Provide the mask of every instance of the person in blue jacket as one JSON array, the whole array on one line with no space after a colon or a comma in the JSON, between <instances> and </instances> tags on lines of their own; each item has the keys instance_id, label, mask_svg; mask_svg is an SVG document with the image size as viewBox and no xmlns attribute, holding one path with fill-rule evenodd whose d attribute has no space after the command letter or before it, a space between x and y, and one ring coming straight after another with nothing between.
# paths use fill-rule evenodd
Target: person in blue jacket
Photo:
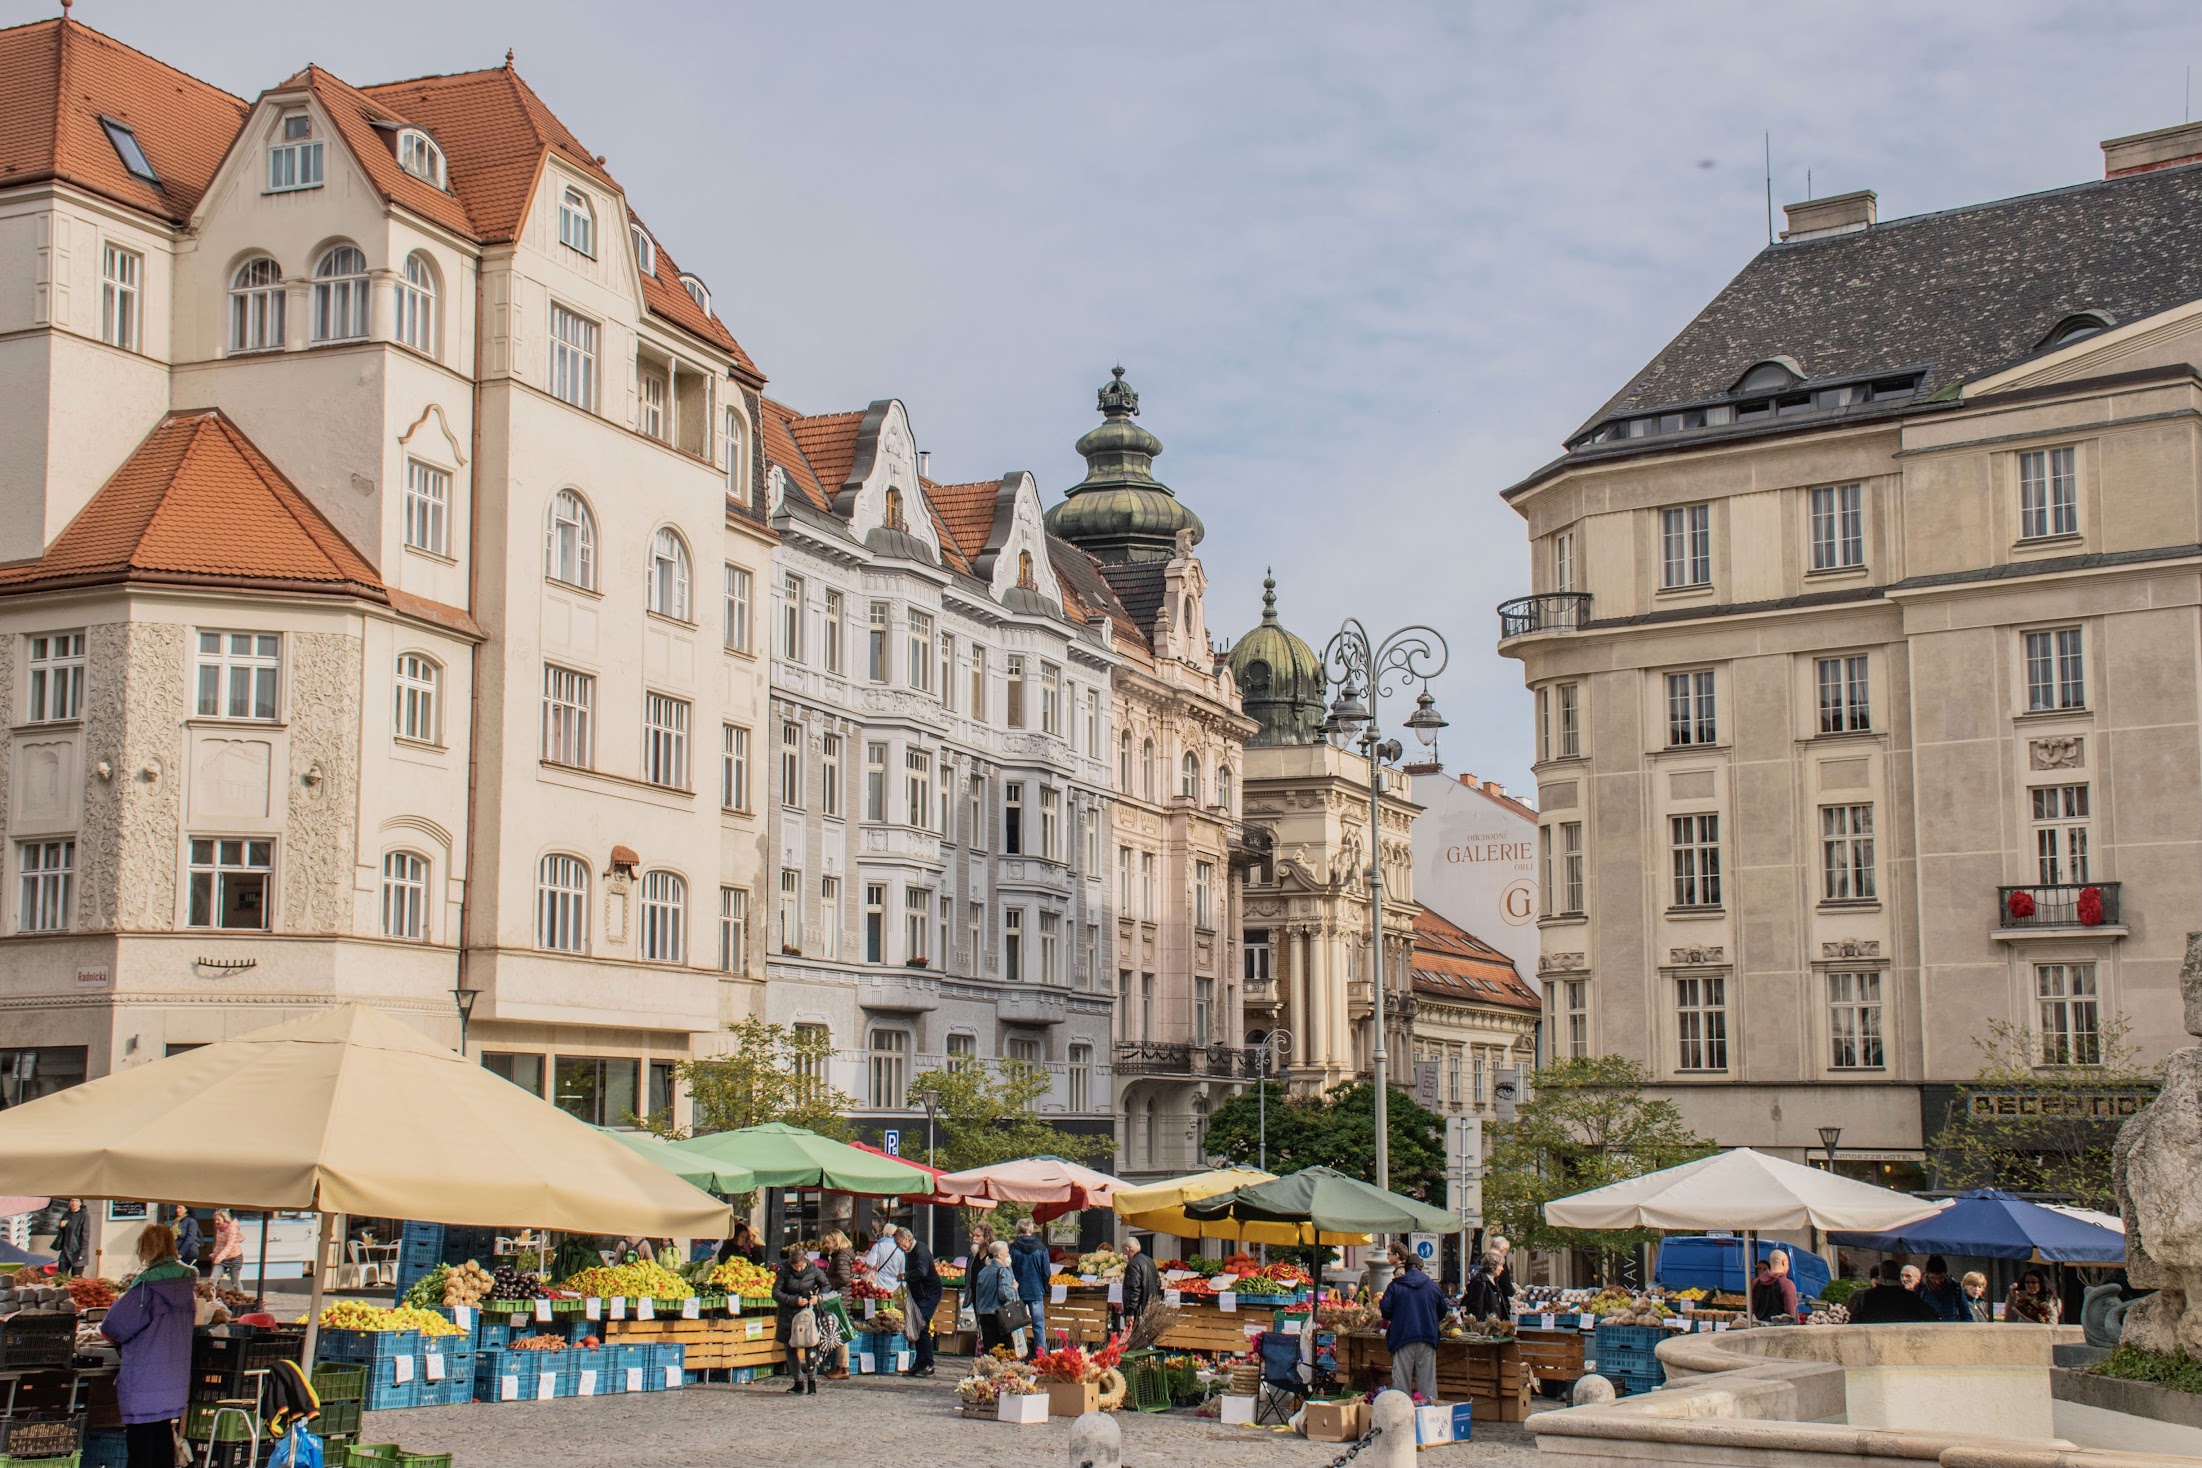
<instances>
[{"instance_id":1,"label":"person in blue jacket","mask_svg":"<svg viewBox=\"0 0 2202 1468\"><path fill-rule=\"evenodd\" d=\"M173 1229L157 1223L144 1228L137 1247L142 1270L101 1321L101 1332L119 1348L116 1392L124 1428L128 1468L173 1468L177 1456L175 1431L188 1397L197 1272L178 1260Z\"/></svg>"},{"instance_id":2,"label":"person in blue jacket","mask_svg":"<svg viewBox=\"0 0 2202 1468\"><path fill-rule=\"evenodd\" d=\"M1048 1293L1049 1270L1047 1249L1030 1217L1018 1221L1016 1236L1010 1247L1012 1269L1016 1279L1018 1299L1027 1307L1032 1319L1034 1351L1048 1349L1044 1311Z\"/></svg>"},{"instance_id":3,"label":"person in blue jacket","mask_svg":"<svg viewBox=\"0 0 2202 1468\"><path fill-rule=\"evenodd\" d=\"M1423 1269L1420 1259L1409 1246L1395 1241L1387 1249L1395 1273L1378 1306L1387 1324L1386 1340L1393 1362L1393 1389L1412 1395L1420 1404L1436 1403L1436 1347L1440 1337L1440 1322L1446 1303L1442 1290Z\"/></svg>"}]
</instances>

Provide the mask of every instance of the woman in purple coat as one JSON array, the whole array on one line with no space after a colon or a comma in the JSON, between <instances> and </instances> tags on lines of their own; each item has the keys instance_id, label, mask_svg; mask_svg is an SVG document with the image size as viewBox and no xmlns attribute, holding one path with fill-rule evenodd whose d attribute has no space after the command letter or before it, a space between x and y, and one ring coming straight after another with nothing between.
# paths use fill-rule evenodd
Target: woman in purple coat
<instances>
[{"instance_id":1,"label":"woman in purple coat","mask_svg":"<svg viewBox=\"0 0 2202 1468\"><path fill-rule=\"evenodd\" d=\"M120 1360L116 1390L125 1429L129 1468L172 1468L176 1460L175 1430L187 1403L195 1312L194 1289L197 1272L177 1259L174 1230L155 1223L144 1230L136 1250L142 1267L134 1282L115 1303L101 1324L101 1333L117 1344Z\"/></svg>"}]
</instances>

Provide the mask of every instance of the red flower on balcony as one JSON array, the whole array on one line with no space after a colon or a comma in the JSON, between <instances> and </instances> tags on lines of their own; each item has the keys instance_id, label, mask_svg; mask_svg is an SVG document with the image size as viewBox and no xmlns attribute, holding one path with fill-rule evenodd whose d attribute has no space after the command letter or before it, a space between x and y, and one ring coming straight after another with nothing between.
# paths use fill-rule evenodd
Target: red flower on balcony
<instances>
[{"instance_id":1,"label":"red flower on balcony","mask_svg":"<svg viewBox=\"0 0 2202 1468\"><path fill-rule=\"evenodd\" d=\"M2032 917L2036 910L2035 900L2029 892L2020 890L2010 893L2006 903L2007 911L2013 920L2022 920Z\"/></svg>"},{"instance_id":2,"label":"red flower on balcony","mask_svg":"<svg viewBox=\"0 0 2202 1468\"><path fill-rule=\"evenodd\" d=\"M2105 914L2101 888L2091 885L2082 889L2077 899L2076 910L2079 923L2083 926L2097 926L2103 923Z\"/></svg>"}]
</instances>

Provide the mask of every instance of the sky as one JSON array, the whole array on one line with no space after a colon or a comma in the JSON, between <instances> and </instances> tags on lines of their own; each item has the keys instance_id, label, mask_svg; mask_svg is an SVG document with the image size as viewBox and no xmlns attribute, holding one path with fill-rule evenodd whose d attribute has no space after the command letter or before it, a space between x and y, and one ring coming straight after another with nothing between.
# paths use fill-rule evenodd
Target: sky
<instances>
[{"instance_id":1,"label":"sky","mask_svg":"<svg viewBox=\"0 0 2202 1468\"><path fill-rule=\"evenodd\" d=\"M1084 473L1072 444L1097 420L1093 393L1121 363L1165 449L1156 471L1204 520L1211 631L1227 641L1257 623L1263 570L1274 566L1284 622L1318 649L1349 615L1376 636L1427 623L1451 645L1437 685L1445 765L1530 789L1530 707L1517 664L1497 656L1494 604L1528 590L1527 541L1499 493L1539 466L1767 241L1767 137L1775 205L1870 187L1885 220L2099 177L2099 140L2185 121L2202 46L2202 7L2164 3L1595 3L1305 4L1297 0L983 4L657 0L647 7L534 0L241 3L237 0L77 0L75 17L248 98L313 60L355 84L497 65L505 55L607 166L674 258L712 287L714 305L787 403L821 413L899 397L944 482L1031 469L1051 504ZM6 24L54 14L55 5L0 0ZM1412 706L1410 688L1383 710L1393 733Z\"/></svg>"}]
</instances>

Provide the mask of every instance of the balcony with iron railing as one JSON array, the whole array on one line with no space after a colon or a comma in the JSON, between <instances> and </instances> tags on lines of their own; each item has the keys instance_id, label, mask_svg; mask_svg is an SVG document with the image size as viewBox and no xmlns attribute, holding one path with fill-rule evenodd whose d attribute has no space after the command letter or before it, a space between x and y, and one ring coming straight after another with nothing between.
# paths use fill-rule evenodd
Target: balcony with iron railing
<instances>
[{"instance_id":1,"label":"balcony with iron railing","mask_svg":"<svg viewBox=\"0 0 2202 1468\"><path fill-rule=\"evenodd\" d=\"M2095 934L2121 937L2127 930L2123 921L2121 884L2117 882L2006 885L1997 888L1996 936L2008 939L2050 935Z\"/></svg>"},{"instance_id":2,"label":"balcony with iron railing","mask_svg":"<svg viewBox=\"0 0 2202 1468\"><path fill-rule=\"evenodd\" d=\"M1234 867L1253 867L1270 858L1274 851L1276 840L1274 831L1269 827L1240 820L1231 820L1226 823L1230 861Z\"/></svg>"},{"instance_id":3,"label":"balcony with iron railing","mask_svg":"<svg viewBox=\"0 0 2202 1468\"><path fill-rule=\"evenodd\" d=\"M1113 1046L1114 1070L1120 1076L1173 1076L1252 1080L1258 1069L1258 1053L1219 1043L1204 1046L1182 1043L1143 1041L1120 1041Z\"/></svg>"},{"instance_id":4,"label":"balcony with iron railing","mask_svg":"<svg viewBox=\"0 0 2202 1468\"><path fill-rule=\"evenodd\" d=\"M1501 626L1501 640L1542 633L1574 632L1582 629L1591 620L1591 595L1584 592L1550 592L1517 598L1500 604L1497 611Z\"/></svg>"}]
</instances>

